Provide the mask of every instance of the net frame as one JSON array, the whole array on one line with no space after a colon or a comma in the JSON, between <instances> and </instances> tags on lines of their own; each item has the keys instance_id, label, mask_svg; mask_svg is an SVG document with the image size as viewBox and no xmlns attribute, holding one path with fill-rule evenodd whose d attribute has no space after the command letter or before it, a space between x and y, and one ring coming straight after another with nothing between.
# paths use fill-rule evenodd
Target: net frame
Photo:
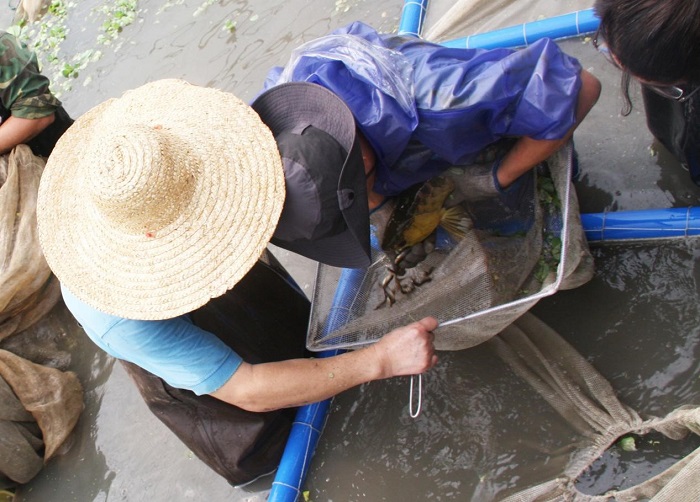
<instances>
[{"instance_id":1,"label":"net frame","mask_svg":"<svg viewBox=\"0 0 700 502\"><path fill-rule=\"evenodd\" d=\"M372 295L368 292L374 285L381 262L387 260L383 252L377 252L373 265L367 270L334 268L319 263L312 298L312 313L307 334L307 348L312 351L319 351L357 348L373 343L390 330L429 315L437 317L440 324L435 332L437 350L460 350L482 343L501 331L540 300L566 287L566 282L588 251L584 238L576 238L583 235L578 214L578 205L571 181L573 146L569 143L548 159L549 170L560 202L556 218L546 218L535 232L555 234L561 241L561 253L554 277L548 277L537 291L524 297L510 298L491 305L483 305L471 312L463 310L447 315L436 314L429 309L421 311L420 301L402 299L391 309L399 309L395 314L377 315L370 310L369 300ZM426 266L432 266L429 255L425 262ZM419 295L422 285L413 293Z\"/></svg>"}]
</instances>

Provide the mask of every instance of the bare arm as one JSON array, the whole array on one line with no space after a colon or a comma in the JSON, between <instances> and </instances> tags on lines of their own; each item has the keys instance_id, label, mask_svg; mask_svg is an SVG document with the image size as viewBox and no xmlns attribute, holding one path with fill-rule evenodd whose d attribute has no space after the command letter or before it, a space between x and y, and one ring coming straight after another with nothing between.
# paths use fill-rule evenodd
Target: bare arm
<instances>
[{"instance_id":1,"label":"bare arm","mask_svg":"<svg viewBox=\"0 0 700 502\"><path fill-rule=\"evenodd\" d=\"M28 119L11 116L0 125L0 154L6 153L19 144L25 143L33 138L55 121L55 116L53 113L45 117L34 119Z\"/></svg>"},{"instance_id":2,"label":"bare arm","mask_svg":"<svg viewBox=\"0 0 700 502\"><path fill-rule=\"evenodd\" d=\"M378 342L362 349L327 358L298 359L254 365L243 363L226 384L210 395L250 411L258 412L302 405L323 400L362 383L395 376L423 373L435 365L437 361L434 351L432 330L438 326L434 318L426 318L393 331L386 335Z\"/></svg>"},{"instance_id":3,"label":"bare arm","mask_svg":"<svg viewBox=\"0 0 700 502\"><path fill-rule=\"evenodd\" d=\"M600 94L601 86L598 79L585 70L581 70L582 85L577 100L576 122L563 139L555 140L537 140L527 137L520 138L505 156L497 172L497 176L500 186L504 188L508 186L519 177L533 167L548 158L570 139L576 129L597 101Z\"/></svg>"}]
</instances>

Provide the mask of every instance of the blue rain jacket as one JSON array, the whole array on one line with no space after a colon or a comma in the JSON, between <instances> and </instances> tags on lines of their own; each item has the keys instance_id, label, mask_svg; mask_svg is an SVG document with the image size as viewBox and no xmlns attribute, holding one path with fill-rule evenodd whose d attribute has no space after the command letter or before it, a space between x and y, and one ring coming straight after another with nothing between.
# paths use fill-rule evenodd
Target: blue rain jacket
<instances>
[{"instance_id":1,"label":"blue rain jacket","mask_svg":"<svg viewBox=\"0 0 700 502\"><path fill-rule=\"evenodd\" d=\"M301 45L292 54L287 66L272 68L265 82L265 89L289 81L304 81L316 83L330 89L350 107L360 129L375 150L378 159L375 191L385 195L395 195L412 185L435 176L451 165L472 165L481 150L502 138L527 136L536 139L561 139L574 124L577 99L581 84L580 75L581 67L577 60L563 53L552 40L543 39L524 49L462 49L448 48L411 37L380 34L366 24L355 22L328 35Z\"/></svg>"}]
</instances>

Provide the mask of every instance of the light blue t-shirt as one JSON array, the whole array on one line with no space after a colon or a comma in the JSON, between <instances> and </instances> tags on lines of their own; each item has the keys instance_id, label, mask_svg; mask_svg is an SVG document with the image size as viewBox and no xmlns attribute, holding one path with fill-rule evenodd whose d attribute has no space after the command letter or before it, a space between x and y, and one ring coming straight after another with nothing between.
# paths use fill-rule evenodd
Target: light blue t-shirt
<instances>
[{"instance_id":1,"label":"light blue t-shirt","mask_svg":"<svg viewBox=\"0 0 700 502\"><path fill-rule=\"evenodd\" d=\"M106 314L86 304L62 286L62 292L65 304L95 344L112 356L135 364L166 381L171 386L190 390L198 395L209 394L217 390L230 379L242 362L241 357L213 334L194 325L187 314L172 319L155 321L133 320Z\"/></svg>"}]
</instances>

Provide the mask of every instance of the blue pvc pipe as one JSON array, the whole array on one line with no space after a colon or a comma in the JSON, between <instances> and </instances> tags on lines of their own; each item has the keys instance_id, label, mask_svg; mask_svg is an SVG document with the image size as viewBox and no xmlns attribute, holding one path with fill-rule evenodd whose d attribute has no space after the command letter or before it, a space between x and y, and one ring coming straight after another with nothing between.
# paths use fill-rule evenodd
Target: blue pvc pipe
<instances>
[{"instance_id":1,"label":"blue pvc pipe","mask_svg":"<svg viewBox=\"0 0 700 502\"><path fill-rule=\"evenodd\" d=\"M581 215L583 227L589 241L662 238L700 235L700 208L666 209L590 214ZM269 502L296 502L301 492L311 460L324 425L331 400L324 401L299 408L268 499ZM596 31L600 22L591 8L568 14L443 43L448 47L471 48L517 47L527 45L543 37L556 38L571 37ZM364 274L364 270L344 269L341 275L334 299L327 326L329 332L346 323L349 304L353 299ZM406 0L399 26L399 34L420 36L428 0ZM318 357L327 357L335 355L341 351L334 350L319 353Z\"/></svg>"},{"instance_id":2,"label":"blue pvc pipe","mask_svg":"<svg viewBox=\"0 0 700 502\"><path fill-rule=\"evenodd\" d=\"M324 425L331 399L299 407L268 498L268 502L295 502L299 496L308 471L309 465ZM335 293L325 330L326 334L342 326L347 322L350 304L355 297L365 273L364 269L343 269ZM339 350L330 350L319 353L317 357L330 357L342 352Z\"/></svg>"},{"instance_id":3,"label":"blue pvc pipe","mask_svg":"<svg viewBox=\"0 0 700 502\"><path fill-rule=\"evenodd\" d=\"M427 9L428 0L405 0L398 29L398 35L406 35L419 37L422 33L423 23Z\"/></svg>"},{"instance_id":4,"label":"blue pvc pipe","mask_svg":"<svg viewBox=\"0 0 700 502\"><path fill-rule=\"evenodd\" d=\"M588 240L593 242L644 239L656 239L695 236L700 235L700 207L658 209L581 214L581 221ZM309 468L310 462L324 426L331 400L324 401L299 408L274 482L268 500L272 502L295 502L300 494ZM355 296L364 275L364 270L352 269L344 269L339 280L327 326L327 333L347 323L348 309ZM335 355L342 351L334 350L321 352L318 357L327 357Z\"/></svg>"},{"instance_id":5,"label":"blue pvc pipe","mask_svg":"<svg viewBox=\"0 0 700 502\"><path fill-rule=\"evenodd\" d=\"M700 207L691 207L687 208L677 208L612 212L589 214L581 214L581 221L588 240L593 242L638 239L658 239L678 237L684 237L700 235Z\"/></svg>"},{"instance_id":6,"label":"blue pvc pipe","mask_svg":"<svg viewBox=\"0 0 700 502\"><path fill-rule=\"evenodd\" d=\"M444 46L456 48L488 48L519 47L526 46L542 38L549 38L556 39L572 37L596 31L600 22L591 8L536 21L452 40L440 43Z\"/></svg>"}]
</instances>

